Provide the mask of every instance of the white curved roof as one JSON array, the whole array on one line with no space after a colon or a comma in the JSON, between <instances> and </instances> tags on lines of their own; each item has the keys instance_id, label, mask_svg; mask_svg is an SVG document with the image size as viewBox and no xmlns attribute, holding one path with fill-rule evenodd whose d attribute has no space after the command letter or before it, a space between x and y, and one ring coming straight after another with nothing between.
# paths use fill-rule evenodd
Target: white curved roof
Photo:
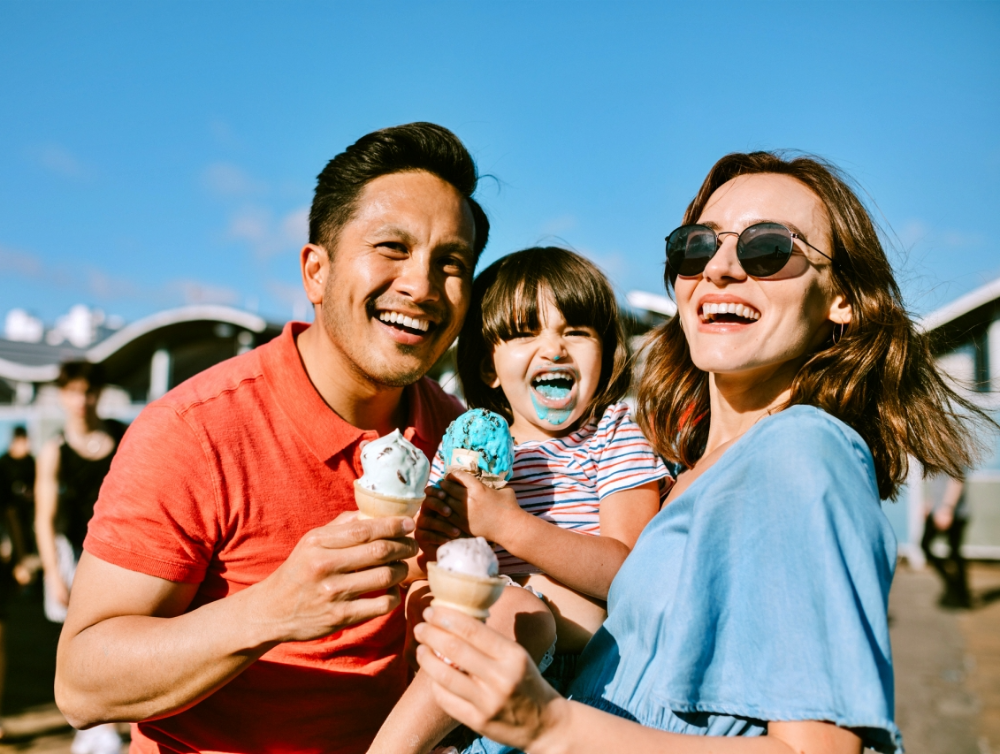
<instances>
[{"instance_id":1,"label":"white curved roof","mask_svg":"<svg viewBox=\"0 0 1000 754\"><path fill-rule=\"evenodd\" d=\"M135 339L160 328L185 322L212 321L228 324L257 333L264 332L268 323L258 315L230 307L218 305L192 305L159 312L130 324L95 345L71 356L97 363L102 362ZM59 364L68 354L59 352L67 350L52 348L52 363L38 364L23 364L0 357L0 376L10 380L28 382L49 382L58 378Z\"/></svg>"}]
</instances>

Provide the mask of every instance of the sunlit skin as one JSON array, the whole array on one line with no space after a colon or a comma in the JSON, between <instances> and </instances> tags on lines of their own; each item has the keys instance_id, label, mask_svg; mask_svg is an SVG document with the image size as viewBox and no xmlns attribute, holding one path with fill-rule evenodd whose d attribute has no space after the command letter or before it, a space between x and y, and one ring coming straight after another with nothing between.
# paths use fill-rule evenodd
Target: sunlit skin
<instances>
[{"instance_id":1,"label":"sunlit skin","mask_svg":"<svg viewBox=\"0 0 1000 754\"><path fill-rule=\"evenodd\" d=\"M831 261L798 241L785 267L774 276L759 279L749 276L738 263L736 235L724 235L721 246L700 276L677 277L674 287L680 319L694 365L709 373L712 424L704 461L723 443L729 443L786 395L793 377L807 357L829 339L834 327L851 321L851 308L833 282ZM717 230L739 233L752 224L767 221L783 223L821 250L831 253L830 221L821 200L803 184L788 176L765 174L736 177L715 191L697 222ZM710 303L734 303L752 307L760 314L759 319L729 322L703 322L703 307Z\"/></svg>"},{"instance_id":2,"label":"sunlit skin","mask_svg":"<svg viewBox=\"0 0 1000 754\"><path fill-rule=\"evenodd\" d=\"M405 407L398 403L404 387L423 376L456 338L468 306L474 262L475 224L467 201L452 185L425 171L384 175L369 182L361 192L354 215L338 232L331 260L326 248L309 243L300 254L305 291L316 310L316 321L323 326L310 328L297 339L307 373L327 403L352 425L385 433L400 424ZM380 318L410 316L426 329L397 326Z\"/></svg>"},{"instance_id":3,"label":"sunlit skin","mask_svg":"<svg viewBox=\"0 0 1000 754\"><path fill-rule=\"evenodd\" d=\"M592 327L569 325L549 294L540 295L539 317L541 328L536 332L524 331L494 347L492 363L484 368L484 379L492 388L501 387L510 404L513 416L511 431L517 442L563 436L584 417L596 392L601 373L602 345L600 337ZM556 400L550 399L536 391L533 383L541 374L563 372L574 381L569 396ZM562 421L551 421L557 415Z\"/></svg>"}]
</instances>

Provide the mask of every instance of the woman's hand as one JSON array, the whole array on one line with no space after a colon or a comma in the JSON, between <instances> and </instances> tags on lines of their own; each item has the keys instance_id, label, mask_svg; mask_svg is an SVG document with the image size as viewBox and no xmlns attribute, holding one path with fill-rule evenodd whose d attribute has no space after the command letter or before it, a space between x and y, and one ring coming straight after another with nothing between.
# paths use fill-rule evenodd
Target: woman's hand
<instances>
[{"instance_id":1,"label":"woman's hand","mask_svg":"<svg viewBox=\"0 0 1000 754\"><path fill-rule=\"evenodd\" d=\"M526 750L557 729L565 715L566 701L542 678L531 658L522 647L468 616L445 608L429 608L424 612L425 622L414 627L414 637L422 644L417 650L417 659L422 669L432 681L432 688L436 702L450 716L491 739ZM444 662L440 657L447 657L452 664Z\"/></svg>"},{"instance_id":2,"label":"woman's hand","mask_svg":"<svg viewBox=\"0 0 1000 754\"><path fill-rule=\"evenodd\" d=\"M490 541L502 543L504 525L512 515L523 514L522 510L518 504L515 493L508 487L498 490L486 486L476 477L468 472L459 470L451 472L440 483L441 488L446 494L446 501L454 512L451 520L459 527L473 536L481 536Z\"/></svg>"}]
</instances>

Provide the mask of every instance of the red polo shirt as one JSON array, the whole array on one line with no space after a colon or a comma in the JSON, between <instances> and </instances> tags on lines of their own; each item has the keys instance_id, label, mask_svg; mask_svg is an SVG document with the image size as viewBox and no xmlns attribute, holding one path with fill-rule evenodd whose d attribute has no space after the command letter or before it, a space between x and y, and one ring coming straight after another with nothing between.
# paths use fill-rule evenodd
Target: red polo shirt
<instances>
[{"instance_id":1,"label":"red polo shirt","mask_svg":"<svg viewBox=\"0 0 1000 754\"><path fill-rule=\"evenodd\" d=\"M305 533L356 507L352 484L360 474L359 442L378 436L349 425L325 404L306 375L294 340L308 325L293 322L272 342L201 373L148 406L127 431L102 488L84 547L93 555L109 563L171 581L200 584L190 610L239 591L271 575ZM132 754L155 752L364 752L406 685L406 671L400 656L404 632L402 610L318 640L280 644L211 696L180 714L133 726ZM406 389L410 415L404 435L432 459L447 424L463 410L460 403L427 378Z\"/></svg>"}]
</instances>

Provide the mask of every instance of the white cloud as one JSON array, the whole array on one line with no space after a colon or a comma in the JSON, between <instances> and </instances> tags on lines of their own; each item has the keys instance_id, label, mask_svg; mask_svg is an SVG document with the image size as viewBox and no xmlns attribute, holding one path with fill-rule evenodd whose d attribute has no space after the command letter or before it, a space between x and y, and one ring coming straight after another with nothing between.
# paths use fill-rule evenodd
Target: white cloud
<instances>
[{"instance_id":1,"label":"white cloud","mask_svg":"<svg viewBox=\"0 0 1000 754\"><path fill-rule=\"evenodd\" d=\"M215 162L206 167L201 176L202 185L212 193L223 197L242 196L263 193L267 188L264 182L254 178L237 165L223 162Z\"/></svg>"},{"instance_id":2,"label":"white cloud","mask_svg":"<svg viewBox=\"0 0 1000 754\"><path fill-rule=\"evenodd\" d=\"M574 215L568 214L550 219L542 225L541 232L541 236L558 236L563 233L576 227L577 223L577 219Z\"/></svg>"},{"instance_id":3,"label":"white cloud","mask_svg":"<svg viewBox=\"0 0 1000 754\"><path fill-rule=\"evenodd\" d=\"M225 286L218 286L194 280L176 280L168 284L168 290L179 293L185 304L214 304L235 305L240 301L241 295L235 290Z\"/></svg>"},{"instance_id":4,"label":"white cloud","mask_svg":"<svg viewBox=\"0 0 1000 754\"><path fill-rule=\"evenodd\" d=\"M48 144L36 149L35 156L38 162L42 167L51 172L69 178L78 179L83 178L86 172L83 163L71 152L63 146L56 144Z\"/></svg>"},{"instance_id":5,"label":"white cloud","mask_svg":"<svg viewBox=\"0 0 1000 754\"><path fill-rule=\"evenodd\" d=\"M984 232L933 227L918 219L912 219L904 223L898 234L898 238L904 249L910 250L916 247L923 249L939 247L956 248L975 247L985 245L987 236Z\"/></svg>"},{"instance_id":6,"label":"white cloud","mask_svg":"<svg viewBox=\"0 0 1000 754\"><path fill-rule=\"evenodd\" d=\"M257 257L265 258L286 252L297 251L308 239L308 208L300 208L289 212L276 219L268 208L247 206L231 217L227 233L229 238L245 243Z\"/></svg>"}]
</instances>

